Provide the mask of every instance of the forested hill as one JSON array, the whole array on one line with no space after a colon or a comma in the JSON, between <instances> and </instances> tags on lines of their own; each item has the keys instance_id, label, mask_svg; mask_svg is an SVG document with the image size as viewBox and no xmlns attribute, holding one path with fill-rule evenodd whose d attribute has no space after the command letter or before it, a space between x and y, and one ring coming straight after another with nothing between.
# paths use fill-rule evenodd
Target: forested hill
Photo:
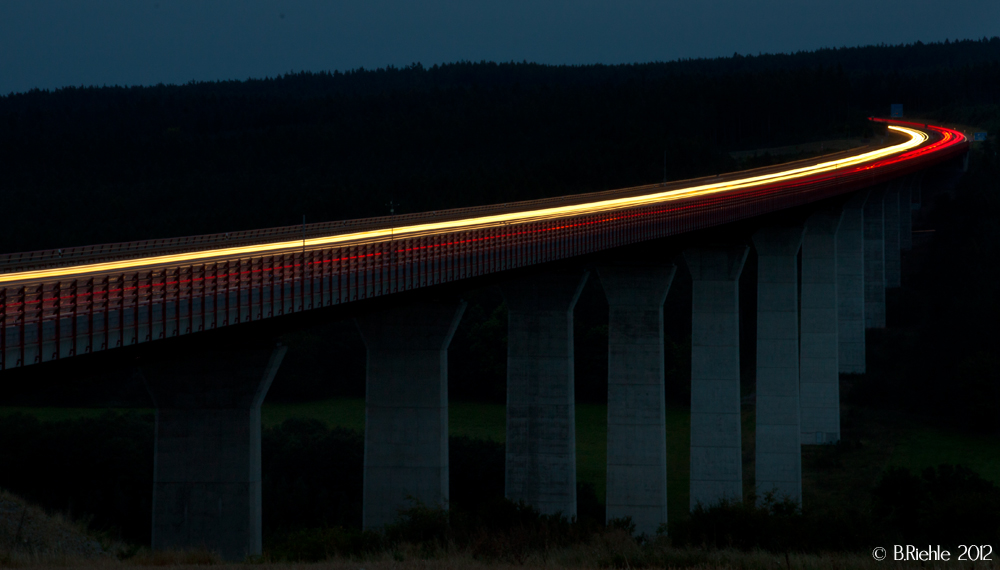
<instances>
[{"instance_id":1,"label":"forested hill","mask_svg":"<svg viewBox=\"0 0 1000 570\"><path fill-rule=\"evenodd\" d=\"M975 41L833 49L784 55L767 55L609 66L550 66L528 63L468 63L327 73L293 73L271 79L131 87L90 87L31 92L0 97L0 198L5 216L0 233L0 252L246 229L317 221L386 214L391 200L404 212L526 199L648 183L663 179L665 150L667 177L678 179L738 168L726 151L874 134L865 116L887 113L889 103L904 103L908 114L974 122L995 120L1000 96L1000 37ZM961 106L963 117L948 115Z\"/></svg>"},{"instance_id":2,"label":"forested hill","mask_svg":"<svg viewBox=\"0 0 1000 570\"><path fill-rule=\"evenodd\" d=\"M486 88L518 84L522 87L557 86L592 86L640 81L656 81L680 75L717 75L838 68L850 73L921 73L994 63L1000 60L1000 37L939 43L830 48L786 54L734 55L730 57L693 59L659 62L607 65L556 66L531 63L462 62L425 67L419 62L403 68L394 67L313 73L303 72L288 74L271 79L249 79L244 81L194 82L181 86L158 86L149 88L162 97L164 89L189 93L211 93L221 96L273 96L299 98L322 97L333 94L350 95L368 95L399 90L403 91L471 87ZM7 110L38 99L24 96L44 93L36 90L28 94L12 94L0 98Z\"/></svg>"}]
</instances>

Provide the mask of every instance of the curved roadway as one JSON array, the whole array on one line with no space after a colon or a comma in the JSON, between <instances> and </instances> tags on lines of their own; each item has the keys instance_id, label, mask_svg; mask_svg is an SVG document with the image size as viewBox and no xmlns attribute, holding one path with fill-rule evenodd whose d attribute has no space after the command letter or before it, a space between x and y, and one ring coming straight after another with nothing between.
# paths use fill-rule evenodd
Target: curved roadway
<instances>
[{"instance_id":1,"label":"curved roadway","mask_svg":"<svg viewBox=\"0 0 1000 570\"><path fill-rule=\"evenodd\" d=\"M546 220L571 218L589 214L613 212L647 205L664 204L689 198L715 195L719 197L747 189L803 180L832 172L847 174L881 167L965 142L967 138L958 131L929 125L895 124L887 127L904 138L902 142L873 150L866 147L815 159L764 169L765 173L746 171L725 176L572 196L488 207L425 213L392 219L403 225L372 224L381 227L297 239L149 255L128 258L5 272L0 273L0 286L15 286L42 281L73 279L186 264L214 262L251 256L272 255L348 245L358 245L423 236L513 225ZM452 213L487 210L455 219ZM508 210L498 213L489 213L495 209Z\"/></svg>"}]
</instances>

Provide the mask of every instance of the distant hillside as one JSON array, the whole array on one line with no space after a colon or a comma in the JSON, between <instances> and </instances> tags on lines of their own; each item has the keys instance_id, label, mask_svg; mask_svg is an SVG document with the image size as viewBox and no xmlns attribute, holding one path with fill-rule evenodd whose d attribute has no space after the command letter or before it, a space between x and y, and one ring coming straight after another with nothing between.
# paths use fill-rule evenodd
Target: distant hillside
<instances>
[{"instance_id":1,"label":"distant hillside","mask_svg":"<svg viewBox=\"0 0 1000 570\"><path fill-rule=\"evenodd\" d=\"M608 66L549 66L530 63L462 62L441 66L292 74L270 79L131 87L87 87L0 96L0 194L6 214L0 252L298 224L304 213L311 222L386 214L390 199L406 212L534 198L649 183L665 176L674 180L737 168L727 152L873 135L865 116L887 113L889 103L904 102L908 114L945 117L958 104L988 118L1000 103L1000 37L975 41L831 49L785 55L767 55Z\"/></svg>"}]
</instances>

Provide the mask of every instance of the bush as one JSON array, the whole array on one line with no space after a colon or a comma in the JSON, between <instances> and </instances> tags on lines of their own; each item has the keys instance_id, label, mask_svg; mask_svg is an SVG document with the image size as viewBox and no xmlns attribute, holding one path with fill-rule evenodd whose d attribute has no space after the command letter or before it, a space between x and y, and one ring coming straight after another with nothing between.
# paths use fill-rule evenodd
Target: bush
<instances>
[{"instance_id":1,"label":"bush","mask_svg":"<svg viewBox=\"0 0 1000 570\"><path fill-rule=\"evenodd\" d=\"M801 548L805 542L805 537L799 535L803 526L802 515L796 502L787 499L777 500L772 493L766 493L760 502L752 495L744 502L726 500L707 508L700 504L692 511L689 519L670 526L670 534L675 544L719 548L734 548L746 551L757 549L781 551L791 548Z\"/></svg>"},{"instance_id":2,"label":"bush","mask_svg":"<svg viewBox=\"0 0 1000 570\"><path fill-rule=\"evenodd\" d=\"M954 546L958 544L995 544L1000 536L1000 488L965 467L942 464L936 468L926 468L919 477L905 468L890 468L880 479L873 492L874 514L883 521L891 540L913 544L928 543Z\"/></svg>"},{"instance_id":3,"label":"bush","mask_svg":"<svg viewBox=\"0 0 1000 570\"><path fill-rule=\"evenodd\" d=\"M385 536L390 544L411 543L419 546L422 554L426 556L432 555L438 551L447 548L450 534L449 521L449 511L441 506L428 506L417 500L411 498L412 506L400 511L399 521L386 527Z\"/></svg>"},{"instance_id":4,"label":"bush","mask_svg":"<svg viewBox=\"0 0 1000 570\"><path fill-rule=\"evenodd\" d=\"M835 511L812 511L803 513L796 502L787 499L777 500L772 493L766 493L759 502L753 494L744 503L727 501L711 507L698 506L686 520L672 521L669 525L669 537L674 545L705 548L734 548L746 551L758 549L773 552L810 552L864 550L872 543L878 543L881 532L870 512L849 505Z\"/></svg>"},{"instance_id":5,"label":"bush","mask_svg":"<svg viewBox=\"0 0 1000 570\"><path fill-rule=\"evenodd\" d=\"M521 564L533 553L543 553L552 548L563 548L575 543L587 542L600 527L589 520L570 520L559 514L547 515L541 514L538 510L522 502L516 503L501 497L472 512L453 512L454 541L457 545L469 549L474 557L482 560Z\"/></svg>"},{"instance_id":6,"label":"bush","mask_svg":"<svg viewBox=\"0 0 1000 570\"><path fill-rule=\"evenodd\" d=\"M70 518L88 521L91 529L102 531L110 539L149 544L152 514L153 416L109 411L98 417L45 422L24 414L0 416L0 484L46 510L66 513Z\"/></svg>"},{"instance_id":7,"label":"bush","mask_svg":"<svg viewBox=\"0 0 1000 570\"><path fill-rule=\"evenodd\" d=\"M636 529L636 525L633 521L631 516L625 516L627 517L615 518L607 521L606 528L608 530L618 530L624 532L630 537L634 535Z\"/></svg>"},{"instance_id":8,"label":"bush","mask_svg":"<svg viewBox=\"0 0 1000 570\"><path fill-rule=\"evenodd\" d=\"M334 527L330 528L320 528L302 529L278 536L271 540L264 554L264 559L312 562L322 561L335 556L354 557L361 557L375 554L384 550L386 546L386 542L382 535L371 531L361 531L355 528Z\"/></svg>"},{"instance_id":9,"label":"bush","mask_svg":"<svg viewBox=\"0 0 1000 570\"><path fill-rule=\"evenodd\" d=\"M450 483L450 506L452 510L477 511L492 502L504 498L505 458L505 445L499 442L463 437L451 437L449 441Z\"/></svg>"},{"instance_id":10,"label":"bush","mask_svg":"<svg viewBox=\"0 0 1000 570\"><path fill-rule=\"evenodd\" d=\"M320 421L291 419L277 426L267 428L262 431L262 491L265 534L275 533L279 535L299 529L314 528L360 527L362 507L363 449L363 437L360 433L343 429L329 429Z\"/></svg>"}]
</instances>

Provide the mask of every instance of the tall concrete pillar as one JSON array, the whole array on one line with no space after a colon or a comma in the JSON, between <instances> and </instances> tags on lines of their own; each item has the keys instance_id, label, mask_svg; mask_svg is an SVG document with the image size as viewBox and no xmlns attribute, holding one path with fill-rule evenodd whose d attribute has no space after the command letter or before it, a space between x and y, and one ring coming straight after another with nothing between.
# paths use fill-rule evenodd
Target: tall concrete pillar
<instances>
[{"instance_id":1,"label":"tall concrete pillar","mask_svg":"<svg viewBox=\"0 0 1000 570\"><path fill-rule=\"evenodd\" d=\"M512 501L523 501L545 514L559 513L570 518L577 515L576 490L573 310L589 273L577 271L551 271L506 282L501 288L508 310L507 418L505 496Z\"/></svg>"},{"instance_id":2,"label":"tall concrete pillar","mask_svg":"<svg viewBox=\"0 0 1000 570\"><path fill-rule=\"evenodd\" d=\"M225 560L242 561L247 555L261 555L261 436L260 407L287 348L244 350L231 347L196 352L185 360L192 369L183 372L168 362L143 370L145 381L156 408L152 534L152 549L205 549L219 553Z\"/></svg>"},{"instance_id":3,"label":"tall concrete pillar","mask_svg":"<svg viewBox=\"0 0 1000 570\"><path fill-rule=\"evenodd\" d=\"M864 256L865 268L864 281L865 293L864 297L865 329L884 328L886 324L886 297L884 225L883 215L885 187L872 189L864 206Z\"/></svg>"},{"instance_id":4,"label":"tall concrete pillar","mask_svg":"<svg viewBox=\"0 0 1000 570\"><path fill-rule=\"evenodd\" d=\"M900 192L901 180L889 184L884 195L884 239L886 288L897 288L901 286L901 244L900 237L901 221Z\"/></svg>"},{"instance_id":5,"label":"tall concrete pillar","mask_svg":"<svg viewBox=\"0 0 1000 570\"><path fill-rule=\"evenodd\" d=\"M768 227L755 232L753 239L758 258L756 393L756 486L759 495L773 491L778 498L788 498L801 503L801 453L800 434L798 276L797 255L803 240L804 226Z\"/></svg>"},{"instance_id":6,"label":"tall concrete pillar","mask_svg":"<svg viewBox=\"0 0 1000 570\"><path fill-rule=\"evenodd\" d=\"M912 212L913 208L912 203L912 193L917 181L917 175L911 175L907 179L900 187L899 206L900 204L900 250L909 252L912 248Z\"/></svg>"},{"instance_id":7,"label":"tall concrete pillar","mask_svg":"<svg viewBox=\"0 0 1000 570\"><path fill-rule=\"evenodd\" d=\"M837 299L839 372L846 374L863 374L866 369L865 330L865 268L864 207L870 191L866 189L856 193L845 203L843 216L837 235Z\"/></svg>"},{"instance_id":8,"label":"tall concrete pillar","mask_svg":"<svg viewBox=\"0 0 1000 570\"><path fill-rule=\"evenodd\" d=\"M710 506L724 499L742 501L741 416L739 338L738 282L749 248L741 245L690 248L683 255L692 277L692 305L690 497L690 509L698 505Z\"/></svg>"},{"instance_id":9,"label":"tall concrete pillar","mask_svg":"<svg viewBox=\"0 0 1000 570\"><path fill-rule=\"evenodd\" d=\"M366 410L362 528L378 530L397 520L399 511L410 506L410 497L428 506L447 506L449 493L447 350L465 308L464 301L437 301L411 304L357 318L356 322L367 349Z\"/></svg>"},{"instance_id":10,"label":"tall concrete pillar","mask_svg":"<svg viewBox=\"0 0 1000 570\"><path fill-rule=\"evenodd\" d=\"M663 305L676 268L672 266L615 266L599 268L599 274L609 305L609 330L606 519L631 517L638 533L653 536L660 525L667 522L666 442L665 427Z\"/></svg>"},{"instance_id":11,"label":"tall concrete pillar","mask_svg":"<svg viewBox=\"0 0 1000 570\"><path fill-rule=\"evenodd\" d=\"M802 249L800 354L800 403L801 443L806 444L835 443L840 438L838 295L837 234L845 210L838 205L815 213L807 220Z\"/></svg>"}]
</instances>

